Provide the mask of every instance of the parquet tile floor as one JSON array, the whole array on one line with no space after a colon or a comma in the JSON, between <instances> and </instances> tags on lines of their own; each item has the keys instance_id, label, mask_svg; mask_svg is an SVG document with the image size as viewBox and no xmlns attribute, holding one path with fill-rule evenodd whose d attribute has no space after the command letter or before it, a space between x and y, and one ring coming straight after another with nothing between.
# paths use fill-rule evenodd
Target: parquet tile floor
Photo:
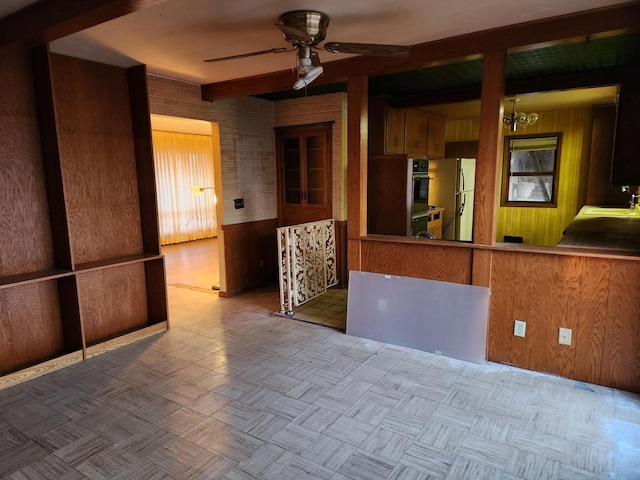
<instances>
[{"instance_id":1,"label":"parquet tile floor","mask_svg":"<svg viewBox=\"0 0 640 480\"><path fill-rule=\"evenodd\" d=\"M277 289L269 288L228 299L203 290L168 286L171 330L0 391L0 479L296 479L367 480L396 479L611 479L640 479L640 395L491 363L473 364L419 351L348 336L338 330L272 314L279 309Z\"/></svg>"}]
</instances>

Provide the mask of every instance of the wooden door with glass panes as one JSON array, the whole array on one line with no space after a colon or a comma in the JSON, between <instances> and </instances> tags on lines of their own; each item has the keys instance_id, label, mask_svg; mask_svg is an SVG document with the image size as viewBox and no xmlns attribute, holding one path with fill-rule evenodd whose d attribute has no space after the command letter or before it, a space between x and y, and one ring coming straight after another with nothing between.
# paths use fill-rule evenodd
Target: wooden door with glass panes
<instances>
[{"instance_id":1,"label":"wooden door with glass panes","mask_svg":"<svg viewBox=\"0 0 640 480\"><path fill-rule=\"evenodd\" d=\"M331 124L302 127L284 127L276 129L278 169L278 222L281 226L298 224L331 218Z\"/></svg>"}]
</instances>

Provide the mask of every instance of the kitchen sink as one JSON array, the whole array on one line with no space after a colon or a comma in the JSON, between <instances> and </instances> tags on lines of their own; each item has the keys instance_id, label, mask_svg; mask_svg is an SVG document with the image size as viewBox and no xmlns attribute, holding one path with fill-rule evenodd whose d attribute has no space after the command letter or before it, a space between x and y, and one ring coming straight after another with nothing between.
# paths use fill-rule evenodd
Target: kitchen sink
<instances>
[{"instance_id":1,"label":"kitchen sink","mask_svg":"<svg viewBox=\"0 0 640 480\"><path fill-rule=\"evenodd\" d=\"M640 217L640 207L636 207L636 212L630 214L629 208L609 207L588 206L584 206L580 211L580 215L590 216L611 217L619 218L624 217Z\"/></svg>"}]
</instances>

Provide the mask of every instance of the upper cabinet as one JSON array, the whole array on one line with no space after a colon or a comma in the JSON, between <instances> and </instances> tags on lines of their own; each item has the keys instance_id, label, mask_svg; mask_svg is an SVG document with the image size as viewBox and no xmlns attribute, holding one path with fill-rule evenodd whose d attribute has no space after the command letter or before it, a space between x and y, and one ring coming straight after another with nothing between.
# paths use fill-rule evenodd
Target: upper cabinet
<instances>
[{"instance_id":1,"label":"upper cabinet","mask_svg":"<svg viewBox=\"0 0 640 480\"><path fill-rule=\"evenodd\" d=\"M427 111L419 108L405 109L405 133L406 131L405 153L414 158L427 158L428 115Z\"/></svg>"},{"instance_id":2,"label":"upper cabinet","mask_svg":"<svg viewBox=\"0 0 640 480\"><path fill-rule=\"evenodd\" d=\"M444 158L445 130L445 115L439 112L423 108L396 109L390 106L386 100L381 98L374 98L369 101L369 153L374 155L383 154L406 154L416 159L439 158Z\"/></svg>"},{"instance_id":3,"label":"upper cabinet","mask_svg":"<svg viewBox=\"0 0 640 480\"><path fill-rule=\"evenodd\" d=\"M446 114L432 110L425 110L428 118L427 129L427 133L426 154L428 158L444 158L445 148L445 138Z\"/></svg>"},{"instance_id":4,"label":"upper cabinet","mask_svg":"<svg viewBox=\"0 0 640 480\"><path fill-rule=\"evenodd\" d=\"M625 80L620 88L620 93L618 107L618 116L616 124L615 142L613 154L613 163L611 173L611 184L618 186L625 185L636 186L640 185L640 156L638 150L638 125L640 121L640 81L636 78Z\"/></svg>"},{"instance_id":5,"label":"upper cabinet","mask_svg":"<svg viewBox=\"0 0 640 480\"><path fill-rule=\"evenodd\" d=\"M386 124L385 147L386 153L404 153L406 137L405 128L405 111L391 108L387 108L385 113L386 119Z\"/></svg>"},{"instance_id":6,"label":"upper cabinet","mask_svg":"<svg viewBox=\"0 0 640 480\"><path fill-rule=\"evenodd\" d=\"M331 124L314 126L289 128L285 127L276 129L277 144L278 193L279 225L291 225L322 220L330 218L332 213L331 196Z\"/></svg>"}]
</instances>

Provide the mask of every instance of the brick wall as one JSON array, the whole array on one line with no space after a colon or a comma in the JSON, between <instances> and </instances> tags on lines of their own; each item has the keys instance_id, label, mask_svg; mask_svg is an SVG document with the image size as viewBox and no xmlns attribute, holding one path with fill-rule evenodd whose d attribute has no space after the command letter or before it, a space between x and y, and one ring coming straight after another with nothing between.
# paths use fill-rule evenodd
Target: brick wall
<instances>
[{"instance_id":1,"label":"brick wall","mask_svg":"<svg viewBox=\"0 0 640 480\"><path fill-rule=\"evenodd\" d=\"M222 161L222 171L224 203L224 224L231 224L277 218L277 195L275 137L273 128L274 104L272 102L251 97L242 97L213 102L213 120L219 124ZM235 210L233 199L244 198L244 209Z\"/></svg>"},{"instance_id":2,"label":"brick wall","mask_svg":"<svg viewBox=\"0 0 640 480\"><path fill-rule=\"evenodd\" d=\"M215 122L219 123L222 172L215 172L222 175L224 216L223 224L232 224L277 218L277 194L274 127L273 120L273 102L247 97L213 102L201 101L200 85L152 75L148 75L148 82L150 113ZM232 201L237 198L244 198L245 208L236 210Z\"/></svg>"},{"instance_id":3,"label":"brick wall","mask_svg":"<svg viewBox=\"0 0 640 480\"><path fill-rule=\"evenodd\" d=\"M213 112L211 102L202 101L200 86L196 84L186 82L153 75L147 75L150 107L150 113L162 115L211 121L213 120Z\"/></svg>"},{"instance_id":4,"label":"brick wall","mask_svg":"<svg viewBox=\"0 0 640 480\"><path fill-rule=\"evenodd\" d=\"M200 85L152 75L148 75L148 85L151 114L156 114L218 122L220 130L224 216L224 225L277 218L277 189L274 127L311 124L333 120L332 135L332 200L333 218L346 221L346 146L343 141L346 127L346 93L339 93L272 102L251 97L245 97L211 102L201 101ZM245 208L236 210L232 201L237 198L244 198Z\"/></svg>"},{"instance_id":5,"label":"brick wall","mask_svg":"<svg viewBox=\"0 0 640 480\"><path fill-rule=\"evenodd\" d=\"M279 101L275 103L274 123L276 127L311 124L322 122L333 121L332 132L333 147L332 152L332 200L333 218L337 220L346 220L346 145L343 141L346 134L346 93L331 94Z\"/></svg>"}]
</instances>

